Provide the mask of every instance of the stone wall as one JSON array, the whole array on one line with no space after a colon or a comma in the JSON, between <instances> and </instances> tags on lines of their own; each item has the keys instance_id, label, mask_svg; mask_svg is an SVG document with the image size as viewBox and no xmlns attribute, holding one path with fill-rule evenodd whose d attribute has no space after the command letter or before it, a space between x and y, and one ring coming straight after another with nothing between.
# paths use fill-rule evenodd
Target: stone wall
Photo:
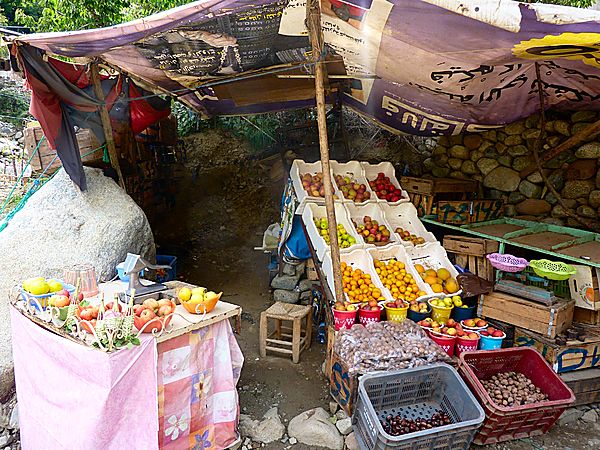
<instances>
[{"instance_id":1,"label":"stone wall","mask_svg":"<svg viewBox=\"0 0 600 450\"><path fill-rule=\"evenodd\" d=\"M553 193L548 190L538 170L522 180L518 173L534 161L532 150L539 133L540 115L534 115L504 127L478 134L465 134L447 137L440 137L430 156L423 161L424 176L476 179L482 183L485 198L504 198L507 204L506 215L563 225L582 227L581 223L568 216ZM587 219L596 220L600 214L600 174L598 170L600 155L600 136L596 135L593 140L572 149L543 164L545 174L571 210L578 215ZM599 118L600 113L585 111L569 114L547 113L546 134L540 154L558 145Z\"/></svg>"}]
</instances>

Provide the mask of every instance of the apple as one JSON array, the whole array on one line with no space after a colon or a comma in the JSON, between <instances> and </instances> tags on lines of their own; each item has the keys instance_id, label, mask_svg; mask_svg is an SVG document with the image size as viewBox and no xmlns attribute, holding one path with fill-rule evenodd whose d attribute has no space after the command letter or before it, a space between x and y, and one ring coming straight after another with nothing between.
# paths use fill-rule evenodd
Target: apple
<instances>
[{"instance_id":1,"label":"apple","mask_svg":"<svg viewBox=\"0 0 600 450\"><path fill-rule=\"evenodd\" d=\"M69 298L70 298L70 294L68 290L64 289L62 289L55 293L55 295L60 295L65 296Z\"/></svg>"},{"instance_id":2,"label":"apple","mask_svg":"<svg viewBox=\"0 0 600 450\"><path fill-rule=\"evenodd\" d=\"M446 334L453 336L457 334L457 330L454 328L447 328L446 330Z\"/></svg>"},{"instance_id":3,"label":"apple","mask_svg":"<svg viewBox=\"0 0 600 450\"><path fill-rule=\"evenodd\" d=\"M480 319L476 322L476 326L479 327L485 327L487 324L488 323L484 320Z\"/></svg>"},{"instance_id":4,"label":"apple","mask_svg":"<svg viewBox=\"0 0 600 450\"><path fill-rule=\"evenodd\" d=\"M143 306L139 304L135 304L133 307L133 311L135 315L139 317L141 313L144 309L144 307Z\"/></svg>"},{"instance_id":5,"label":"apple","mask_svg":"<svg viewBox=\"0 0 600 450\"><path fill-rule=\"evenodd\" d=\"M153 311L158 309L160 305L159 306L159 302L155 299L151 298L147 299L143 302L143 305L145 308L153 310Z\"/></svg>"},{"instance_id":6,"label":"apple","mask_svg":"<svg viewBox=\"0 0 600 450\"><path fill-rule=\"evenodd\" d=\"M497 330L492 333L492 336L498 338L503 338L505 333L500 330Z\"/></svg>"},{"instance_id":7,"label":"apple","mask_svg":"<svg viewBox=\"0 0 600 450\"><path fill-rule=\"evenodd\" d=\"M479 335L476 333L472 332L468 334L468 338L471 339L479 339Z\"/></svg>"},{"instance_id":8,"label":"apple","mask_svg":"<svg viewBox=\"0 0 600 450\"><path fill-rule=\"evenodd\" d=\"M457 323L454 319L450 318L446 323L446 324L448 327L452 327L456 328L457 324Z\"/></svg>"},{"instance_id":9,"label":"apple","mask_svg":"<svg viewBox=\"0 0 600 450\"><path fill-rule=\"evenodd\" d=\"M467 319L469 320L464 321L464 325L468 327L475 327L476 325L476 324L475 320L471 319Z\"/></svg>"},{"instance_id":10,"label":"apple","mask_svg":"<svg viewBox=\"0 0 600 450\"><path fill-rule=\"evenodd\" d=\"M143 322L144 324L148 322L156 317L156 315L152 309L148 309L146 308L141 312L139 317Z\"/></svg>"},{"instance_id":11,"label":"apple","mask_svg":"<svg viewBox=\"0 0 600 450\"><path fill-rule=\"evenodd\" d=\"M158 314L156 314L160 317L163 317L168 315L172 312L171 305L169 304L164 304L160 306L158 310Z\"/></svg>"},{"instance_id":12,"label":"apple","mask_svg":"<svg viewBox=\"0 0 600 450\"><path fill-rule=\"evenodd\" d=\"M489 333L487 331L483 330L484 331L480 331L480 335L487 336L489 336Z\"/></svg>"},{"instance_id":13,"label":"apple","mask_svg":"<svg viewBox=\"0 0 600 450\"><path fill-rule=\"evenodd\" d=\"M84 309L79 312L79 316L81 320L88 321L92 320L92 311L89 309Z\"/></svg>"},{"instance_id":14,"label":"apple","mask_svg":"<svg viewBox=\"0 0 600 450\"><path fill-rule=\"evenodd\" d=\"M496 330L496 329L492 327L488 327L486 330L490 335L494 335L493 334Z\"/></svg>"}]
</instances>

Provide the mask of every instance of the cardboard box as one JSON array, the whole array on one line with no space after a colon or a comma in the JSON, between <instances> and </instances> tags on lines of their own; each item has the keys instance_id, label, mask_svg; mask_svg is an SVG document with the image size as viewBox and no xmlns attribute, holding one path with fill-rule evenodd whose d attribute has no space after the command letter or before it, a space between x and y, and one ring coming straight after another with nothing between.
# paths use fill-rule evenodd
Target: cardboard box
<instances>
[{"instance_id":1,"label":"cardboard box","mask_svg":"<svg viewBox=\"0 0 600 450\"><path fill-rule=\"evenodd\" d=\"M600 294L598 281L600 278L600 269L582 265L577 265L573 264L577 271L577 273L569 279L569 285L571 294L571 298L575 300L575 305L580 308L595 310L600 310Z\"/></svg>"}]
</instances>

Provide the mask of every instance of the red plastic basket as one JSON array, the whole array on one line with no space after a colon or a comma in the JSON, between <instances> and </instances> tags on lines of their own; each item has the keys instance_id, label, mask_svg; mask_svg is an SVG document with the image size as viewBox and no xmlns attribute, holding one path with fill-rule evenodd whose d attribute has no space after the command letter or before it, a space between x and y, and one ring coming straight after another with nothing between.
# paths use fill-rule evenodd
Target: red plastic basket
<instances>
[{"instance_id":1,"label":"red plastic basket","mask_svg":"<svg viewBox=\"0 0 600 450\"><path fill-rule=\"evenodd\" d=\"M465 352L460 355L460 371L465 381L486 412L486 419L475 438L474 443L483 445L535 436L544 434L553 426L565 409L575 401L574 394L548 364L539 352L531 348L519 347L487 351ZM508 407L497 405L487 393L480 381L485 380L495 374L510 371L525 374L550 400L537 403L519 406Z\"/></svg>"},{"instance_id":2,"label":"red plastic basket","mask_svg":"<svg viewBox=\"0 0 600 450\"><path fill-rule=\"evenodd\" d=\"M372 310L366 310L362 308L359 311L359 320L360 324L365 325L369 323L379 322L382 309L384 309L380 306L379 309L374 311Z\"/></svg>"},{"instance_id":3,"label":"red plastic basket","mask_svg":"<svg viewBox=\"0 0 600 450\"><path fill-rule=\"evenodd\" d=\"M333 310L335 331L338 331L344 328L347 329L351 329L354 324L355 324L357 311L339 311L334 308Z\"/></svg>"},{"instance_id":4,"label":"red plastic basket","mask_svg":"<svg viewBox=\"0 0 600 450\"><path fill-rule=\"evenodd\" d=\"M456 336L451 336L443 335L429 330L429 335L432 340L436 343L450 356L454 355L455 344L456 340Z\"/></svg>"},{"instance_id":5,"label":"red plastic basket","mask_svg":"<svg viewBox=\"0 0 600 450\"><path fill-rule=\"evenodd\" d=\"M476 351L478 347L479 339L471 339L457 336L455 351L456 356L460 356L461 353L468 351Z\"/></svg>"}]
</instances>

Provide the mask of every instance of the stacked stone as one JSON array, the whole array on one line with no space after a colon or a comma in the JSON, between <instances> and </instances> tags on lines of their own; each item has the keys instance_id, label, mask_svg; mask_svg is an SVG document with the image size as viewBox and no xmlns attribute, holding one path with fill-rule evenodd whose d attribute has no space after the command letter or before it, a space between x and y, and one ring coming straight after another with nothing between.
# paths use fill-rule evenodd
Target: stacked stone
<instances>
[{"instance_id":1,"label":"stacked stone","mask_svg":"<svg viewBox=\"0 0 600 450\"><path fill-rule=\"evenodd\" d=\"M439 138L437 145L423 164L425 174L435 177L447 177L459 179L475 179L481 182L486 189L486 198L503 198L507 205L505 215L537 220L558 225L581 226L579 222L569 217L554 195L545 186L541 174L537 171L522 179L518 173L534 162L533 148L540 132L539 127L540 118L537 114L503 127L478 134L466 134ZM571 210L588 219L597 219L600 214L600 175L598 168L600 157L600 136L596 136L594 140L565 152L542 164L545 174ZM541 153L557 146L595 121L600 117L598 113L590 111L579 111L563 117L549 118L546 124L547 134L542 147Z\"/></svg>"},{"instance_id":2,"label":"stacked stone","mask_svg":"<svg viewBox=\"0 0 600 450\"><path fill-rule=\"evenodd\" d=\"M274 277L271 283L271 287L273 290L274 301L296 304L300 303L304 305L312 304L312 290L315 282L311 281L306 278L306 264L303 262L299 264L295 265L283 262L282 275L279 274Z\"/></svg>"}]
</instances>

